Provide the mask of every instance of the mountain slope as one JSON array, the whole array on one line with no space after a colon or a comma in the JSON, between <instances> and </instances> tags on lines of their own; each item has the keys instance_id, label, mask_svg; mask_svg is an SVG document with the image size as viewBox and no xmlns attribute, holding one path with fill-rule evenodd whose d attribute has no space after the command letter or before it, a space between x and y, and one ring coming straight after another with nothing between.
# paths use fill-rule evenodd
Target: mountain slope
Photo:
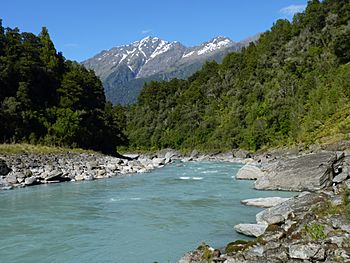
<instances>
[{"instance_id":1,"label":"mountain slope","mask_svg":"<svg viewBox=\"0 0 350 263\"><path fill-rule=\"evenodd\" d=\"M83 65L89 69L93 69L103 82L107 99L111 101L115 104L127 104L134 103L145 82L152 80L168 80L174 78L187 78L199 69L206 61L211 60L221 61L224 56L230 52L236 51L247 44L246 42L236 43L229 39L224 37L218 37L213 39L198 46L188 48L176 41L172 42L165 41L155 37L148 37L128 45L113 48L107 51L103 51L95 56L83 62Z\"/></svg>"},{"instance_id":2,"label":"mountain slope","mask_svg":"<svg viewBox=\"0 0 350 263\"><path fill-rule=\"evenodd\" d=\"M184 150L220 151L241 148L256 150L261 148L298 143L308 144L342 140L349 140L350 120L347 116L350 106L350 2L337 0L311 0L304 12L296 15L292 22L285 20L278 20L269 31L262 34L257 42L249 45L240 52L234 52L227 55L221 65L214 62L207 63L187 80L176 80L147 83L141 92L137 103L128 112L128 133L131 149L153 149L172 148Z\"/></svg>"}]
</instances>

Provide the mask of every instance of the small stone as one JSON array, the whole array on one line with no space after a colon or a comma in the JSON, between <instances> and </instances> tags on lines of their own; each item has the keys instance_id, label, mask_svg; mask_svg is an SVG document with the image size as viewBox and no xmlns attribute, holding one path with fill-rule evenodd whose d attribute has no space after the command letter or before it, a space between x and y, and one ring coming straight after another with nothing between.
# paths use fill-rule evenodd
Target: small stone
<instances>
[{"instance_id":1,"label":"small stone","mask_svg":"<svg viewBox=\"0 0 350 263\"><path fill-rule=\"evenodd\" d=\"M90 174L88 174L84 176L84 180L89 181L90 181L94 180L94 176Z\"/></svg>"},{"instance_id":2,"label":"small stone","mask_svg":"<svg viewBox=\"0 0 350 263\"><path fill-rule=\"evenodd\" d=\"M235 225L234 228L237 232L248 236L258 237L265 233L267 226L266 224L237 224L239 225Z\"/></svg>"},{"instance_id":3,"label":"small stone","mask_svg":"<svg viewBox=\"0 0 350 263\"><path fill-rule=\"evenodd\" d=\"M80 181L84 180L84 175L80 174L81 175L76 175L74 179L76 181Z\"/></svg>"},{"instance_id":4,"label":"small stone","mask_svg":"<svg viewBox=\"0 0 350 263\"><path fill-rule=\"evenodd\" d=\"M33 176L31 177L25 178L25 180L24 184L28 186L32 185L36 183L37 179L35 176Z\"/></svg>"}]
</instances>

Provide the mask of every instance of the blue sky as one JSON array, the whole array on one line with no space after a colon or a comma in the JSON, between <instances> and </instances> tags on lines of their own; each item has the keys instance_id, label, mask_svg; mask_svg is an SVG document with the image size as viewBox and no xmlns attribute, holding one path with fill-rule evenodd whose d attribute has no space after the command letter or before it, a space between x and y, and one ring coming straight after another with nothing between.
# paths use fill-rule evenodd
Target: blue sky
<instances>
[{"instance_id":1,"label":"blue sky","mask_svg":"<svg viewBox=\"0 0 350 263\"><path fill-rule=\"evenodd\" d=\"M17 27L22 31L32 32L38 34L43 26L47 27L58 51L62 51L66 58L79 61L89 58L102 50L129 43L143 38L149 35L170 41L179 41L187 46L196 45L217 36L227 36L236 42L257 33L265 31L271 27L274 21L280 18L291 19L294 12L303 10L308 0L171 0L101 0L97 1L87 0L4 0L1 5L0 16L3 20L3 27Z\"/></svg>"}]
</instances>

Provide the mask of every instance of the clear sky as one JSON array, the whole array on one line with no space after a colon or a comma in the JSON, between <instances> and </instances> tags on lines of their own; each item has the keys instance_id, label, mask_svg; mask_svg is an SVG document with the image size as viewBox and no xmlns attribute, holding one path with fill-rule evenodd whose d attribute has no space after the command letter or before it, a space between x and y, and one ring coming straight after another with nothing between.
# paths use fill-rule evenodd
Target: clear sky
<instances>
[{"instance_id":1,"label":"clear sky","mask_svg":"<svg viewBox=\"0 0 350 263\"><path fill-rule=\"evenodd\" d=\"M292 19L292 14L305 8L307 0L161 0L13 0L3 0L0 6L0 17L3 21L3 26L12 28L17 27L22 31L32 32L38 35L42 26L46 26L58 51L62 51L67 59L82 61L106 49L125 44L141 39L149 35L170 41L178 41L187 46L196 45L217 36L226 36L237 42L254 34L268 30L278 18Z\"/></svg>"}]
</instances>

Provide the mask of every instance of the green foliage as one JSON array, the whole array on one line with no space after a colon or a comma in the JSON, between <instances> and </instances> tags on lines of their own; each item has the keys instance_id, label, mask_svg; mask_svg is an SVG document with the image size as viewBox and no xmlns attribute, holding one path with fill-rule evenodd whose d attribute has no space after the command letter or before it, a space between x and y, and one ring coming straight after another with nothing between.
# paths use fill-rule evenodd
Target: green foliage
<instances>
[{"instance_id":1,"label":"green foliage","mask_svg":"<svg viewBox=\"0 0 350 263\"><path fill-rule=\"evenodd\" d=\"M110 106L105 108L106 103L103 88L101 82L92 71L88 71L78 63L65 60L61 53L57 52L46 28L44 26L39 36L27 32L21 33L17 28L13 29L9 28L4 29L0 19L0 122L2 126L0 133L0 143L17 142L43 143L53 145L69 147L82 147L86 149L92 149L111 154L116 154L116 146L127 143L122 131L126 125L119 108L114 109ZM121 121L122 129L118 128Z\"/></svg>"},{"instance_id":2,"label":"green foliage","mask_svg":"<svg viewBox=\"0 0 350 263\"><path fill-rule=\"evenodd\" d=\"M230 243L226 245L225 250L226 253L234 253L238 252L243 251L257 244L259 242L256 240L237 240L235 241Z\"/></svg>"},{"instance_id":3,"label":"green foliage","mask_svg":"<svg viewBox=\"0 0 350 263\"><path fill-rule=\"evenodd\" d=\"M204 261L209 263L212 262L213 256L214 258L213 252L208 245L203 242L197 249L202 252L202 260L204 260Z\"/></svg>"},{"instance_id":4,"label":"green foliage","mask_svg":"<svg viewBox=\"0 0 350 263\"><path fill-rule=\"evenodd\" d=\"M305 227L304 227L306 232L311 238L313 240L322 240L326 238L327 237L324 231L325 231L325 226L320 224L314 224L316 223L309 225L305 225Z\"/></svg>"},{"instance_id":5,"label":"green foliage","mask_svg":"<svg viewBox=\"0 0 350 263\"><path fill-rule=\"evenodd\" d=\"M127 116L127 131L131 149L158 149L168 147L184 150L195 148L204 151L230 150L237 147L255 150L265 147L293 144L300 142L311 142L316 139L314 132L318 130L343 108L350 105L350 72L348 63L350 50L349 31L350 5L348 1L329 0L325 1L314 0L309 2L305 12L295 16L292 23L286 20L277 20L270 31L263 33L259 40L238 52L227 55L222 64L211 62L206 63L201 70L185 81L175 80L168 82L148 82L142 91L137 104L129 109ZM340 128L348 131L348 124Z\"/></svg>"}]
</instances>

